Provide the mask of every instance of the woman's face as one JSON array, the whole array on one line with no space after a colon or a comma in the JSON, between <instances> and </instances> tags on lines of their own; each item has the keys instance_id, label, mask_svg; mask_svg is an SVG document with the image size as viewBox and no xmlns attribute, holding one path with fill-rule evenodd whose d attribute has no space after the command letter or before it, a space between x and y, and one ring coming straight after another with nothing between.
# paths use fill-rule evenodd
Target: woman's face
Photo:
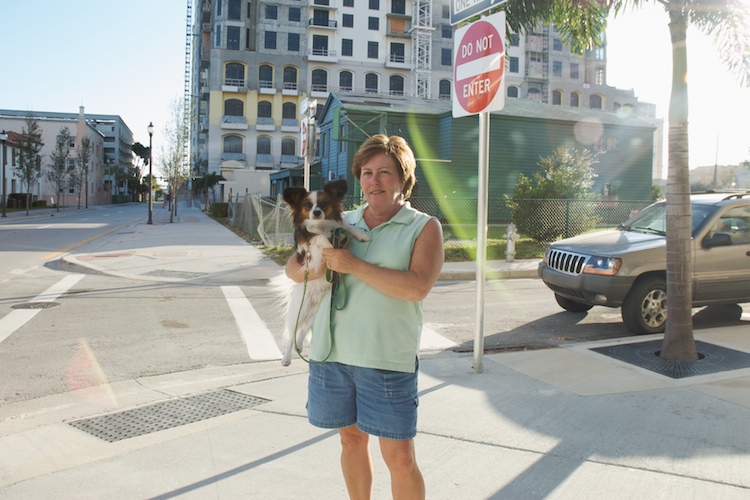
<instances>
[{"instance_id":1,"label":"woman's face","mask_svg":"<svg viewBox=\"0 0 750 500\"><path fill-rule=\"evenodd\" d=\"M375 209L388 207L401 204L404 182L400 179L399 172L394 159L386 153L379 153L375 155L361 167L360 178L359 180L366 202Z\"/></svg>"}]
</instances>

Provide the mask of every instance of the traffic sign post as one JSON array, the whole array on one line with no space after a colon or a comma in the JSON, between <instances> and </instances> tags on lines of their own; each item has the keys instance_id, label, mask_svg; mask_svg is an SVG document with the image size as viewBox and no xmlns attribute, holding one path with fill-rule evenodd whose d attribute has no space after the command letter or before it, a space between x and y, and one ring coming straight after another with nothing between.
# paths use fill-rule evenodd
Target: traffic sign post
<instances>
[{"instance_id":1,"label":"traffic sign post","mask_svg":"<svg viewBox=\"0 0 750 500\"><path fill-rule=\"evenodd\" d=\"M502 4L508 0L450 0L450 24L455 25L464 20L470 17L480 14L485 11Z\"/></svg>"},{"instance_id":2,"label":"traffic sign post","mask_svg":"<svg viewBox=\"0 0 750 500\"><path fill-rule=\"evenodd\" d=\"M505 30L505 12L500 12L474 22L456 31L454 49L454 93L452 115L456 118L475 114L479 114L478 175L476 282L477 289L473 368L478 374L483 372L485 288L488 211L488 176L489 168L490 112L504 108L504 79L505 55L503 37Z\"/></svg>"}]
</instances>

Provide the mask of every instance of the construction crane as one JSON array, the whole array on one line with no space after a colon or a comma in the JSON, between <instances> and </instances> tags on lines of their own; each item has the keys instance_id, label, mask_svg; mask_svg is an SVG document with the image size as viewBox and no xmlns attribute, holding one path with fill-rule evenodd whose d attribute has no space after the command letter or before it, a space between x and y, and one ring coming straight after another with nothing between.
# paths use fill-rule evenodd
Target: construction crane
<instances>
[{"instance_id":1,"label":"construction crane","mask_svg":"<svg viewBox=\"0 0 750 500\"><path fill-rule=\"evenodd\" d=\"M430 99L431 61L432 31L433 31L432 20L432 0L413 0L412 25L412 46L414 66L413 67L414 97L425 99Z\"/></svg>"},{"instance_id":2,"label":"construction crane","mask_svg":"<svg viewBox=\"0 0 750 500\"><path fill-rule=\"evenodd\" d=\"M190 144L191 116L192 107L191 90L191 70L192 48L192 33L193 29L192 20L192 6L193 0L187 0L186 29L185 56L184 81L183 114L183 171L190 172L188 179L188 190L191 189L192 172L190 166Z\"/></svg>"}]
</instances>

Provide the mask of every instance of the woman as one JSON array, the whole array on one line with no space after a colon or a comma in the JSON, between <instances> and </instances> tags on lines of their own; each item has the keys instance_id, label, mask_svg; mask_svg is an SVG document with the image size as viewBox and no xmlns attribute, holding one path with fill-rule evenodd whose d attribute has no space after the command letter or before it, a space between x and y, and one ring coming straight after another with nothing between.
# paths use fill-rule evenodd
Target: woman
<instances>
[{"instance_id":1,"label":"woman","mask_svg":"<svg viewBox=\"0 0 750 500\"><path fill-rule=\"evenodd\" d=\"M443 263L442 229L438 220L411 207L407 200L416 181L414 154L404 139L396 136L375 135L367 140L355 155L352 170L359 182L366 204L344 215L348 223L368 231L371 237L369 242L351 241L346 249L329 249L324 252L327 268L342 274L342 280L331 310L331 295L322 303L314 323L311 347L311 363L308 388L308 419L314 426L339 429L342 447L341 464L350 499L370 498L373 472L368 444L370 435L378 437L382 454L391 476L393 498L425 498L424 481L417 465L413 438L416 434L417 408L417 368L422 320L421 303L436 282ZM294 257L286 266L286 275L298 282L304 280L304 271Z\"/></svg>"}]
</instances>

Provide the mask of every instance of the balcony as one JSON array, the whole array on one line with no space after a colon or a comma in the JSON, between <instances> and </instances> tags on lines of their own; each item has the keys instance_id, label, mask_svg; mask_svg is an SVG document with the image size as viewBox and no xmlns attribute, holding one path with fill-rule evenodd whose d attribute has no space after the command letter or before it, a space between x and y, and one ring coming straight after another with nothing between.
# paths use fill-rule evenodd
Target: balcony
<instances>
[{"instance_id":1,"label":"balcony","mask_svg":"<svg viewBox=\"0 0 750 500\"><path fill-rule=\"evenodd\" d=\"M326 29L330 29L334 30L337 29L337 21L328 19L320 19L310 18L308 21L308 27L314 27Z\"/></svg>"},{"instance_id":2,"label":"balcony","mask_svg":"<svg viewBox=\"0 0 750 500\"><path fill-rule=\"evenodd\" d=\"M264 94L275 95L277 91L276 90L273 85L273 81L268 81L260 80L258 84L259 92L260 94Z\"/></svg>"},{"instance_id":3,"label":"balcony","mask_svg":"<svg viewBox=\"0 0 750 500\"><path fill-rule=\"evenodd\" d=\"M245 87L245 80L241 79L225 78L222 87L222 91L227 92L246 92L247 90Z\"/></svg>"},{"instance_id":4,"label":"balcony","mask_svg":"<svg viewBox=\"0 0 750 500\"><path fill-rule=\"evenodd\" d=\"M292 118L282 118L281 132L300 132L299 120Z\"/></svg>"},{"instance_id":5,"label":"balcony","mask_svg":"<svg viewBox=\"0 0 750 500\"><path fill-rule=\"evenodd\" d=\"M221 129L226 130L244 130L248 129L247 119L243 116L223 115L221 121Z\"/></svg>"},{"instance_id":6,"label":"balcony","mask_svg":"<svg viewBox=\"0 0 750 500\"><path fill-rule=\"evenodd\" d=\"M336 50L329 50L326 48L311 48L308 53L308 61L323 62L329 62L333 63L338 62L338 58Z\"/></svg>"},{"instance_id":7,"label":"balcony","mask_svg":"<svg viewBox=\"0 0 750 500\"><path fill-rule=\"evenodd\" d=\"M298 86L299 85L295 82L284 82L283 85L282 91L282 95L296 96L299 95Z\"/></svg>"},{"instance_id":8,"label":"balcony","mask_svg":"<svg viewBox=\"0 0 750 500\"><path fill-rule=\"evenodd\" d=\"M281 168L293 168L298 166L302 163L301 158L295 155L285 155L281 154Z\"/></svg>"},{"instance_id":9,"label":"balcony","mask_svg":"<svg viewBox=\"0 0 750 500\"><path fill-rule=\"evenodd\" d=\"M410 69L410 60L407 56L400 54L390 54L385 64L386 67L391 68Z\"/></svg>"},{"instance_id":10,"label":"balcony","mask_svg":"<svg viewBox=\"0 0 750 500\"><path fill-rule=\"evenodd\" d=\"M256 154L255 167L259 169L273 169L275 164L273 155L269 154Z\"/></svg>"},{"instance_id":11,"label":"balcony","mask_svg":"<svg viewBox=\"0 0 750 500\"><path fill-rule=\"evenodd\" d=\"M335 11L339 9L335 6L331 5L330 0L314 0L312 4L308 7L315 9L323 9L331 11Z\"/></svg>"},{"instance_id":12,"label":"balcony","mask_svg":"<svg viewBox=\"0 0 750 500\"><path fill-rule=\"evenodd\" d=\"M314 98L328 98L329 89L327 84L312 84L311 87L311 91L310 96Z\"/></svg>"},{"instance_id":13,"label":"balcony","mask_svg":"<svg viewBox=\"0 0 750 500\"><path fill-rule=\"evenodd\" d=\"M257 117L256 131L261 131L272 132L276 130L276 127L274 123L273 118L269 117Z\"/></svg>"}]
</instances>

